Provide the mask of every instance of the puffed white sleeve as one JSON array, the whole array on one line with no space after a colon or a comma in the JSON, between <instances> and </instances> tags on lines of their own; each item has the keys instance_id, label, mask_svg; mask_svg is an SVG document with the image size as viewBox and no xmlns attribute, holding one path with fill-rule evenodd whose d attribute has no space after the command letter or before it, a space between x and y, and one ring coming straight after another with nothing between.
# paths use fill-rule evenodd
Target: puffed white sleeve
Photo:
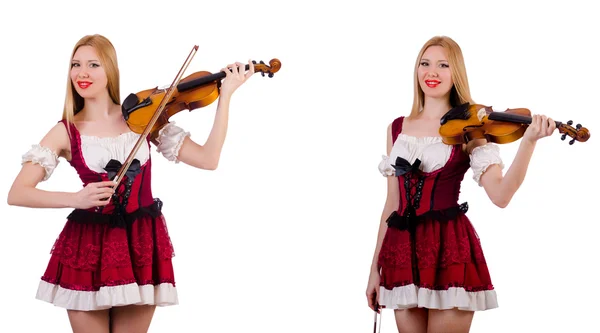
<instances>
[{"instance_id":1,"label":"puffed white sleeve","mask_svg":"<svg viewBox=\"0 0 600 333\"><path fill-rule=\"evenodd\" d=\"M384 177L394 176L395 174L395 170L389 161L389 156L383 155L382 154L381 160L378 167L379 171L382 175Z\"/></svg>"},{"instance_id":2,"label":"puffed white sleeve","mask_svg":"<svg viewBox=\"0 0 600 333\"><path fill-rule=\"evenodd\" d=\"M57 154L47 147L42 146L38 144L34 144L22 157L21 165L30 162L34 164L38 164L45 169L45 173L44 177L42 181L49 179L59 162Z\"/></svg>"},{"instance_id":3,"label":"puffed white sleeve","mask_svg":"<svg viewBox=\"0 0 600 333\"><path fill-rule=\"evenodd\" d=\"M159 131L157 141L157 152L161 153L167 159L176 163L180 163L178 157L180 149L184 141L185 137L190 136L190 133L175 125L175 122L170 122L166 125Z\"/></svg>"},{"instance_id":4,"label":"puffed white sleeve","mask_svg":"<svg viewBox=\"0 0 600 333\"><path fill-rule=\"evenodd\" d=\"M490 142L485 144L474 148L471 153L470 157L471 161L470 163L473 173L473 178L478 185L481 186L480 179L483 174L491 165L495 164L499 165L502 170L504 165L500 156L499 146Z\"/></svg>"}]
</instances>

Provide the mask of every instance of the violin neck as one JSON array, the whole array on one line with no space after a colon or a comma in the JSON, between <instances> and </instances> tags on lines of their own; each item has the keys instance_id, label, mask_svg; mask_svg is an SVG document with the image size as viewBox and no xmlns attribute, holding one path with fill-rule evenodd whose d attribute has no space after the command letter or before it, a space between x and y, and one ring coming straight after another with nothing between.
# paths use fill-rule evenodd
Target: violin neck
<instances>
[{"instance_id":1,"label":"violin neck","mask_svg":"<svg viewBox=\"0 0 600 333\"><path fill-rule=\"evenodd\" d=\"M186 82L180 83L177 87L177 91L181 92L192 89L210 83L220 80L226 77L226 73L224 71L220 71L220 72L204 76L197 79ZM249 64L246 64L245 71L249 70Z\"/></svg>"},{"instance_id":2,"label":"violin neck","mask_svg":"<svg viewBox=\"0 0 600 333\"><path fill-rule=\"evenodd\" d=\"M532 118L528 116L519 115L517 114L513 114L509 112L491 112L488 116L488 120L493 120L507 122L524 124L531 125ZM555 121L557 127L561 125L561 122Z\"/></svg>"}]
</instances>

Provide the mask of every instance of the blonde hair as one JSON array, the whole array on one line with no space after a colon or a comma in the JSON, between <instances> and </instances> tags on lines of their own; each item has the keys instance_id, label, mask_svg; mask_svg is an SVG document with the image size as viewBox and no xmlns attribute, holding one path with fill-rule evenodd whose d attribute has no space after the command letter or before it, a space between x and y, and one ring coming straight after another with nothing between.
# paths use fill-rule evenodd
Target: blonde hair
<instances>
[{"instance_id":1,"label":"blonde hair","mask_svg":"<svg viewBox=\"0 0 600 333\"><path fill-rule=\"evenodd\" d=\"M63 117L69 124L73 123L74 115L83 109L84 105L84 99L79 95L75 89L72 81L70 75L73 57L77 50L82 46L90 46L94 48L104 69L107 77L107 87L110 98L116 104L120 104L119 72L116 52L112 43L106 37L96 34L85 36L78 41L74 47L69 62L69 71L66 94L63 113Z\"/></svg>"},{"instance_id":2,"label":"blonde hair","mask_svg":"<svg viewBox=\"0 0 600 333\"><path fill-rule=\"evenodd\" d=\"M424 93L420 86L418 76L418 69L420 65L423 54L430 46L442 46L446 52L451 72L451 76L453 83L450 94L450 103L452 107L466 103L475 104L471 96L463 55L460 46L453 40L446 36L435 36L430 39L424 44L419 53L416 60L414 72L414 98L410 116L416 116L422 110L424 102Z\"/></svg>"}]
</instances>

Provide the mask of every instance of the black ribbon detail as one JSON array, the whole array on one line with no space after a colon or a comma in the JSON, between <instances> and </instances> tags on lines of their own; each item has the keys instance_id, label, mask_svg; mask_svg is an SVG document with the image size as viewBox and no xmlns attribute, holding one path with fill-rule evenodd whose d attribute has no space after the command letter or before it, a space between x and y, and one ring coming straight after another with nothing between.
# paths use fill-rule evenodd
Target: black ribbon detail
<instances>
[{"instance_id":1,"label":"black ribbon detail","mask_svg":"<svg viewBox=\"0 0 600 333\"><path fill-rule=\"evenodd\" d=\"M396 159L395 164L391 164L392 168L393 166L395 170L395 176L401 176L409 172L417 172L421 163L421 161L417 158L413 164L412 164L405 159L401 157L398 156Z\"/></svg>"},{"instance_id":2,"label":"black ribbon detail","mask_svg":"<svg viewBox=\"0 0 600 333\"><path fill-rule=\"evenodd\" d=\"M107 171L108 177L112 181L122 166L121 162L112 158L103 169ZM134 159L126 172L126 176L132 181L141 171L141 165L139 159Z\"/></svg>"},{"instance_id":3,"label":"black ribbon detail","mask_svg":"<svg viewBox=\"0 0 600 333\"><path fill-rule=\"evenodd\" d=\"M68 219L78 223L87 224L106 224L111 227L126 228L132 224L137 219L144 216L150 216L154 218L160 216L163 204L162 200L155 198L152 205L145 207L140 207L134 212L123 214L120 212L117 214L107 214L81 209L76 209L69 214Z\"/></svg>"},{"instance_id":4,"label":"black ribbon detail","mask_svg":"<svg viewBox=\"0 0 600 333\"><path fill-rule=\"evenodd\" d=\"M441 221L446 221L455 218L460 213L466 213L468 210L468 203L464 202L458 206L451 207L443 210L432 210L417 216L414 208L411 206L406 209L403 215L399 215L397 211L392 212L386 221L389 227L393 227L405 231L414 232L417 224L429 218Z\"/></svg>"}]
</instances>

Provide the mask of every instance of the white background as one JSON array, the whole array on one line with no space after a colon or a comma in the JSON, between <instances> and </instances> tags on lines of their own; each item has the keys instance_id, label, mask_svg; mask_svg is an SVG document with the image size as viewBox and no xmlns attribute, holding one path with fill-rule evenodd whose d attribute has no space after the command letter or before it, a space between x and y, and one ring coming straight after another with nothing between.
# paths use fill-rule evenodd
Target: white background
<instances>
[{"instance_id":1,"label":"white background","mask_svg":"<svg viewBox=\"0 0 600 333\"><path fill-rule=\"evenodd\" d=\"M159 85L170 84L194 44L200 47L187 72L216 71L234 61L281 59L282 69L271 79L256 75L233 95L229 131L218 170L212 172L172 163L153 151L153 192L162 199L176 253L174 262L181 305L157 310L150 332L371 332L373 316L364 294L386 187L376 168L385 149L386 127L397 116L408 114L412 102L414 58L425 41L436 34L449 35L462 46L474 100L500 109L523 107L561 121L573 120L589 128L593 137L586 143L570 145L560 140L558 133L538 143L524 184L506 209L496 208L467 172L460 197L471 204L468 214L481 238L499 299L499 309L476 314L471 332L589 332L597 330L598 278L598 166L593 164L600 129L597 100L600 74L597 46L599 27L593 10L581 1L532 5L528 2L468 3L456 1L427 1L401 5L396 1L308 1L289 3L278 1L177 1L11 2L4 5L0 22L2 49L0 53L4 159L1 192L6 194L20 167L21 156L61 118L70 53L77 40L86 34L101 33L110 39L117 49L121 74L121 97ZM34 299L38 282L49 260L49 251L70 210L11 208L4 203L1 208L0 263L0 332L69 332L66 311ZM178 114L172 120L192 133L192 138L202 143L209 133L217 103L205 108ZM74 170L63 159L50 180L39 186L46 190L76 191L82 186ZM518 147L518 143L501 146L503 160L509 167ZM392 312L383 312L383 332L395 332Z\"/></svg>"}]
</instances>

